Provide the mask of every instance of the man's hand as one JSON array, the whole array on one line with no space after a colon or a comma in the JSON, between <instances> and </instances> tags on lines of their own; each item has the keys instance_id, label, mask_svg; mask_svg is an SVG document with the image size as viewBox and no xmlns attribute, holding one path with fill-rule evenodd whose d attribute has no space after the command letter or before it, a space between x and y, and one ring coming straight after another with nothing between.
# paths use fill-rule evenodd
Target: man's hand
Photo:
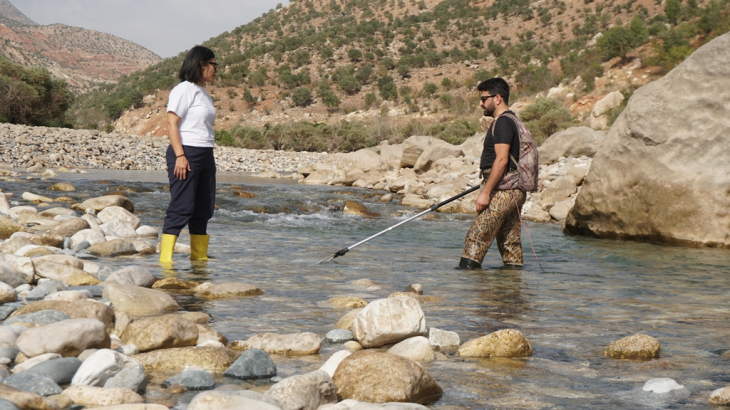
<instances>
[{"instance_id":1,"label":"man's hand","mask_svg":"<svg viewBox=\"0 0 730 410\"><path fill-rule=\"evenodd\" d=\"M485 190L482 190L479 195L476 202L476 209L477 213L481 213L483 211L488 207L490 203L491 197L490 193Z\"/></svg>"}]
</instances>

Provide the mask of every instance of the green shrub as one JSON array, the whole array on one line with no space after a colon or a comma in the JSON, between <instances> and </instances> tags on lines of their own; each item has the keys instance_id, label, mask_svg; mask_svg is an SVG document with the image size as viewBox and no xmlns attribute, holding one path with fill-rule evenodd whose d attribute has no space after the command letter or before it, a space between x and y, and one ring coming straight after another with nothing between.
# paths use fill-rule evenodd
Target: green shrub
<instances>
[{"instance_id":1,"label":"green shrub","mask_svg":"<svg viewBox=\"0 0 730 410\"><path fill-rule=\"evenodd\" d=\"M364 103L366 108L368 108L377 102L377 98L375 94L376 93L367 93L365 96Z\"/></svg>"},{"instance_id":2,"label":"green shrub","mask_svg":"<svg viewBox=\"0 0 730 410\"><path fill-rule=\"evenodd\" d=\"M398 97L398 93L397 88L394 82L392 77L388 76L379 78L378 85L381 97L385 100L391 100L395 101Z\"/></svg>"},{"instance_id":3,"label":"green shrub","mask_svg":"<svg viewBox=\"0 0 730 410\"><path fill-rule=\"evenodd\" d=\"M252 94L248 88L244 90L242 98L249 106L253 106L257 101L257 100Z\"/></svg>"},{"instance_id":4,"label":"green shrub","mask_svg":"<svg viewBox=\"0 0 730 410\"><path fill-rule=\"evenodd\" d=\"M392 58L388 57L383 57L380 62L381 66L387 70L391 70L395 68L396 67L395 63Z\"/></svg>"},{"instance_id":5,"label":"green shrub","mask_svg":"<svg viewBox=\"0 0 730 410\"><path fill-rule=\"evenodd\" d=\"M313 101L313 97L311 91L306 88L297 88L292 91L292 99L295 105L301 107L305 107L311 105Z\"/></svg>"},{"instance_id":6,"label":"green shrub","mask_svg":"<svg viewBox=\"0 0 730 410\"><path fill-rule=\"evenodd\" d=\"M214 137L216 144L223 146L237 146L230 132L225 130L214 130Z\"/></svg>"},{"instance_id":7,"label":"green shrub","mask_svg":"<svg viewBox=\"0 0 730 410\"><path fill-rule=\"evenodd\" d=\"M632 31L621 26L616 26L604 32L597 42L597 47L604 57L605 60L609 60L616 57L621 57L622 62L627 62L627 53L632 50L638 43L638 39L633 35Z\"/></svg>"},{"instance_id":8,"label":"green shrub","mask_svg":"<svg viewBox=\"0 0 730 410\"><path fill-rule=\"evenodd\" d=\"M364 65L358 68L355 74L355 78L362 84L366 84L368 83L373 72L373 68L369 65L368 64L364 64Z\"/></svg>"},{"instance_id":9,"label":"green shrub","mask_svg":"<svg viewBox=\"0 0 730 410\"><path fill-rule=\"evenodd\" d=\"M556 100L545 98L538 98L529 106L520 112L520 117L530 131L537 144L540 145L549 137L553 134L561 130L569 128L572 124L572 116L569 110L563 107Z\"/></svg>"},{"instance_id":10,"label":"green shrub","mask_svg":"<svg viewBox=\"0 0 730 410\"><path fill-rule=\"evenodd\" d=\"M430 97L434 95L439 87L435 83L426 82L423 87L423 92L426 96Z\"/></svg>"},{"instance_id":11,"label":"green shrub","mask_svg":"<svg viewBox=\"0 0 730 410\"><path fill-rule=\"evenodd\" d=\"M452 83L451 79L445 77L445 78L442 79L441 84L442 87L447 90L451 88Z\"/></svg>"},{"instance_id":12,"label":"green shrub","mask_svg":"<svg viewBox=\"0 0 730 410\"><path fill-rule=\"evenodd\" d=\"M353 48L348 50L348 57L349 57L351 61L356 62L361 60L362 58L362 53L359 49Z\"/></svg>"},{"instance_id":13,"label":"green shrub","mask_svg":"<svg viewBox=\"0 0 730 410\"><path fill-rule=\"evenodd\" d=\"M324 105L328 107L329 110L333 110L340 106L340 99L335 94L330 91L326 91L320 95L321 98Z\"/></svg>"},{"instance_id":14,"label":"green shrub","mask_svg":"<svg viewBox=\"0 0 730 410\"><path fill-rule=\"evenodd\" d=\"M348 73L341 76L337 79L337 83L339 88L346 93L352 95L357 93L361 90L361 85L359 81L351 74Z\"/></svg>"},{"instance_id":15,"label":"green shrub","mask_svg":"<svg viewBox=\"0 0 730 410\"><path fill-rule=\"evenodd\" d=\"M436 137L454 145L462 144L466 139L474 135L479 129L478 121L455 121L447 123L439 124L432 127L428 130L428 134Z\"/></svg>"}]
</instances>

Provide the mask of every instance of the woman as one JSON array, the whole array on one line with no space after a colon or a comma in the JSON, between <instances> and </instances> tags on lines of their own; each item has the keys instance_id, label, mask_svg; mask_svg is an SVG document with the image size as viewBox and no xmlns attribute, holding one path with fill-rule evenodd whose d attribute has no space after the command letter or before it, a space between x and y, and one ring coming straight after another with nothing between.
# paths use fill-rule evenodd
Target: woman
<instances>
[{"instance_id":1,"label":"woman","mask_svg":"<svg viewBox=\"0 0 730 410\"><path fill-rule=\"evenodd\" d=\"M191 241L191 260L208 258L207 253L209 238L207 234L207 223L213 214L215 200L216 170L214 156L214 135L213 126L216 114L213 102L204 85L212 81L217 69L217 65L214 53L206 47L195 46L187 54L179 73L180 82L170 93L167 108L167 119L170 142L166 155L170 188L171 200L166 212L160 250L160 263L171 264L174 246L183 227L188 224Z\"/></svg>"}]
</instances>

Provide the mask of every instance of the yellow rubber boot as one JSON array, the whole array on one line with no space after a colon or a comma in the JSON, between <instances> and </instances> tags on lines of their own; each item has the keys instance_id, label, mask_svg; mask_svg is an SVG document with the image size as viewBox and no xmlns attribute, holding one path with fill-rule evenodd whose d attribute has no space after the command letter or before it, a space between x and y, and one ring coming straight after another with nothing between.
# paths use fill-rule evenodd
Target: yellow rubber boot
<instances>
[{"instance_id":1,"label":"yellow rubber boot","mask_svg":"<svg viewBox=\"0 0 730 410\"><path fill-rule=\"evenodd\" d=\"M208 247L210 236L208 235L198 235L190 234L191 249L190 260L208 260L209 258L207 254Z\"/></svg>"},{"instance_id":2,"label":"yellow rubber boot","mask_svg":"<svg viewBox=\"0 0 730 410\"><path fill-rule=\"evenodd\" d=\"M160 248L160 257L159 262L165 264L172 264L173 260L172 258L175 245L178 237L175 235L163 234L161 239Z\"/></svg>"}]
</instances>

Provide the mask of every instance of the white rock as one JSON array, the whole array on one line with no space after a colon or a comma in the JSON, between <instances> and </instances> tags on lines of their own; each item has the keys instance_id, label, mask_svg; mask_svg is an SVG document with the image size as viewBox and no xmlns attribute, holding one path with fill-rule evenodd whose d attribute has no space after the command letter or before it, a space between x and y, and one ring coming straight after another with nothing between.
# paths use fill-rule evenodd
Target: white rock
<instances>
[{"instance_id":1,"label":"white rock","mask_svg":"<svg viewBox=\"0 0 730 410\"><path fill-rule=\"evenodd\" d=\"M417 336L402 341L390 348L387 353L419 362L434 362L434 353L431 344L427 338L422 336Z\"/></svg>"},{"instance_id":2,"label":"white rock","mask_svg":"<svg viewBox=\"0 0 730 410\"><path fill-rule=\"evenodd\" d=\"M429 328L427 336L433 350L438 351L450 352L458 350L461 343L459 335L455 332L447 331L436 328Z\"/></svg>"},{"instance_id":3,"label":"white rock","mask_svg":"<svg viewBox=\"0 0 730 410\"><path fill-rule=\"evenodd\" d=\"M324 371L332 377L334 373L339 365L344 359L352 354L350 351L345 350L341 350L334 353L319 369L320 370Z\"/></svg>"},{"instance_id":4,"label":"white rock","mask_svg":"<svg viewBox=\"0 0 730 410\"><path fill-rule=\"evenodd\" d=\"M645 383L642 389L644 391L656 393L667 393L673 390L677 390L685 388L684 386L679 384L674 380L669 378L656 378L650 380Z\"/></svg>"},{"instance_id":5,"label":"white rock","mask_svg":"<svg viewBox=\"0 0 730 410\"><path fill-rule=\"evenodd\" d=\"M353 322L352 329L354 338L365 348L376 347L391 343L396 343L414 336L422 336L426 334L425 316L417 299L408 297L396 297L377 300L370 303L359 313Z\"/></svg>"},{"instance_id":6,"label":"white rock","mask_svg":"<svg viewBox=\"0 0 730 410\"><path fill-rule=\"evenodd\" d=\"M145 225L143 225L136 229L137 236L142 237L158 237L159 234L157 229L153 227Z\"/></svg>"},{"instance_id":7,"label":"white rock","mask_svg":"<svg viewBox=\"0 0 730 410\"><path fill-rule=\"evenodd\" d=\"M85 229L78 232L71 237L70 245L72 248L84 241L86 241L93 245L104 242L106 241L104 233L99 229L98 231L93 229Z\"/></svg>"},{"instance_id":8,"label":"white rock","mask_svg":"<svg viewBox=\"0 0 730 410\"><path fill-rule=\"evenodd\" d=\"M96 319L84 318L80 319L71 319L53 323L42 327L31 328L24 332L16 341L19 350L29 357L33 357L47 353L56 353L66 356L76 356L84 350L91 348L99 348L109 345L109 340L104 323Z\"/></svg>"},{"instance_id":9,"label":"white rock","mask_svg":"<svg viewBox=\"0 0 730 410\"><path fill-rule=\"evenodd\" d=\"M114 236L120 238L136 238L137 234L135 229L132 223L126 221L118 220L112 220L111 222L104 223L99 226L106 236L107 237Z\"/></svg>"},{"instance_id":10,"label":"white rock","mask_svg":"<svg viewBox=\"0 0 730 410\"><path fill-rule=\"evenodd\" d=\"M109 206L100 211L97 216L100 221L104 224L115 220L127 222L131 224L134 230L140 227L140 222L139 218L132 213L123 208L119 206Z\"/></svg>"},{"instance_id":11,"label":"white rock","mask_svg":"<svg viewBox=\"0 0 730 410\"><path fill-rule=\"evenodd\" d=\"M28 370L37 364L50 360L62 358L61 354L51 353L47 353L29 359L15 366L11 372L15 374L24 372Z\"/></svg>"},{"instance_id":12,"label":"white rock","mask_svg":"<svg viewBox=\"0 0 730 410\"><path fill-rule=\"evenodd\" d=\"M108 349L100 349L92 354L84 360L82 365L77 371L71 383L72 386L103 386L105 382L126 367L130 367L139 366L141 369L141 365L133 359L121 353Z\"/></svg>"}]
</instances>

